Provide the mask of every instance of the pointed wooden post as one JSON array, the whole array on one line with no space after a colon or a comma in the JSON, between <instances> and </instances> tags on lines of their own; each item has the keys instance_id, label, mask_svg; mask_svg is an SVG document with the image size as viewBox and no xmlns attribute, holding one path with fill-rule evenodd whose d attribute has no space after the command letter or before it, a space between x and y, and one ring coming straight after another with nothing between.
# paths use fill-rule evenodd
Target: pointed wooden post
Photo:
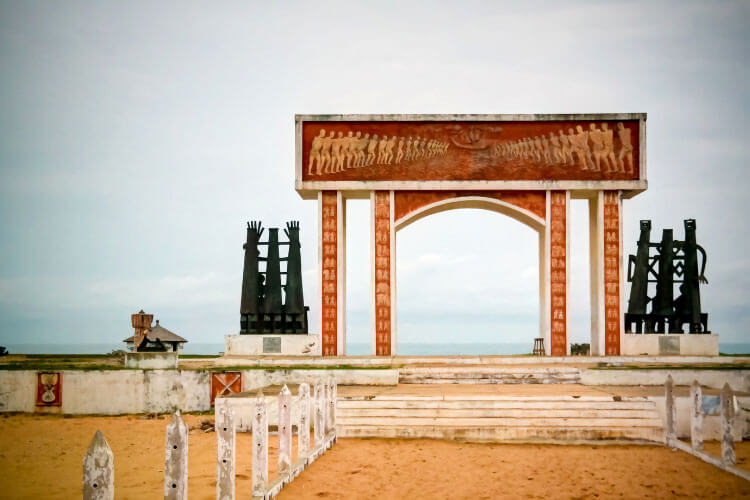
<instances>
[{"instance_id":1,"label":"pointed wooden post","mask_svg":"<svg viewBox=\"0 0 750 500\"><path fill-rule=\"evenodd\" d=\"M702 390L700 384L695 379L690 388L690 395L692 404L691 419L691 446L694 451L703 451L703 441L702 428L703 422L702 399Z\"/></svg>"},{"instance_id":2,"label":"pointed wooden post","mask_svg":"<svg viewBox=\"0 0 750 500\"><path fill-rule=\"evenodd\" d=\"M83 460L83 500L112 500L114 497L114 459L113 454L106 440L100 430L98 429L87 450Z\"/></svg>"},{"instance_id":3,"label":"pointed wooden post","mask_svg":"<svg viewBox=\"0 0 750 500\"><path fill-rule=\"evenodd\" d=\"M255 413L252 424L252 444L253 448L252 475L252 495L263 497L265 496L268 483L268 427L266 403L262 390L259 390L256 400L255 407Z\"/></svg>"},{"instance_id":4,"label":"pointed wooden post","mask_svg":"<svg viewBox=\"0 0 750 500\"><path fill-rule=\"evenodd\" d=\"M325 424L324 411L325 406L324 399L325 398L323 386L320 381L316 381L314 392L314 438L315 442L314 445L315 449L319 448L323 443L325 430L324 429Z\"/></svg>"},{"instance_id":5,"label":"pointed wooden post","mask_svg":"<svg viewBox=\"0 0 750 500\"><path fill-rule=\"evenodd\" d=\"M165 500L187 500L188 496L187 492L188 486L188 429L181 416L179 410L173 414L170 422L167 427L166 433L165 454L164 485L164 496Z\"/></svg>"},{"instance_id":6,"label":"pointed wooden post","mask_svg":"<svg viewBox=\"0 0 750 500\"><path fill-rule=\"evenodd\" d=\"M665 386L665 411L666 415L665 436L665 441L668 446L671 446L676 438L676 408L674 394L674 384L672 376L668 375Z\"/></svg>"},{"instance_id":7,"label":"pointed wooden post","mask_svg":"<svg viewBox=\"0 0 750 500\"><path fill-rule=\"evenodd\" d=\"M333 431L335 434L335 416L337 400L337 388L334 376L332 374L328 380L328 403L327 424L329 432Z\"/></svg>"},{"instance_id":8,"label":"pointed wooden post","mask_svg":"<svg viewBox=\"0 0 750 500\"><path fill-rule=\"evenodd\" d=\"M287 386L284 385L278 399L278 433L279 437L278 460L278 475L287 474L291 472L291 412L291 394Z\"/></svg>"},{"instance_id":9,"label":"pointed wooden post","mask_svg":"<svg viewBox=\"0 0 750 500\"><path fill-rule=\"evenodd\" d=\"M303 382L299 387L298 395L299 409L298 438L298 452L297 459L307 459L310 449L310 398L309 385Z\"/></svg>"},{"instance_id":10,"label":"pointed wooden post","mask_svg":"<svg viewBox=\"0 0 750 500\"><path fill-rule=\"evenodd\" d=\"M733 431L735 414L734 407L734 398L733 393L728 383L725 383L721 393L721 408L722 430L722 441L721 446L722 460L725 465L736 465L736 455L734 445L734 435Z\"/></svg>"},{"instance_id":11,"label":"pointed wooden post","mask_svg":"<svg viewBox=\"0 0 750 500\"><path fill-rule=\"evenodd\" d=\"M217 500L234 500L235 496L235 456L236 452L234 418L234 411L225 404L217 404L215 415L215 421L217 441Z\"/></svg>"}]
</instances>

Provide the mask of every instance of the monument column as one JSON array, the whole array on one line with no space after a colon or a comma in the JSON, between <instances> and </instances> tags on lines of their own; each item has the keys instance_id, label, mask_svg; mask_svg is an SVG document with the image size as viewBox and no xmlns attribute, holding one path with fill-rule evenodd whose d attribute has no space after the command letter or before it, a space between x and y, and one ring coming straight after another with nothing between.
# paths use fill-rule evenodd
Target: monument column
<instances>
[{"instance_id":1,"label":"monument column","mask_svg":"<svg viewBox=\"0 0 750 500\"><path fill-rule=\"evenodd\" d=\"M545 342L545 349L548 354L554 356L564 356L570 354L570 346L568 337L569 323L568 305L569 287L569 233L570 229L569 216L570 193L566 191L547 191L546 200L546 224L544 240L545 244L546 266L545 300L549 303L549 312L545 315L544 322L546 327Z\"/></svg>"},{"instance_id":2,"label":"monument column","mask_svg":"<svg viewBox=\"0 0 750 500\"><path fill-rule=\"evenodd\" d=\"M394 199L393 191L371 191L371 231L372 315L372 352L379 356L396 355L396 325L395 253Z\"/></svg>"},{"instance_id":3,"label":"monument column","mask_svg":"<svg viewBox=\"0 0 750 500\"><path fill-rule=\"evenodd\" d=\"M345 203L341 191L322 191L318 193L319 219L319 264L321 311L321 355L326 356L345 355L345 320L346 316L345 305Z\"/></svg>"}]
</instances>

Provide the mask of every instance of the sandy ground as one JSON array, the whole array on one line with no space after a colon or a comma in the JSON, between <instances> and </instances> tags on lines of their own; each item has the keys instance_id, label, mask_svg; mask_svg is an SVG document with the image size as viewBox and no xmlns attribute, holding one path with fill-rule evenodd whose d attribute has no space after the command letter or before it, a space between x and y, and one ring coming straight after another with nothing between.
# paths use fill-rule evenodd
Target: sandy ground
<instances>
[{"instance_id":1,"label":"sandy ground","mask_svg":"<svg viewBox=\"0 0 750 500\"><path fill-rule=\"evenodd\" d=\"M330 499L556 498L750 498L750 484L684 453L657 446L582 446L471 444L429 440L341 439L298 478L281 492L280 499ZM115 455L116 495L118 499L157 499L162 497L164 440L167 418L147 420L135 416L113 417L75 417L14 415L0 417L0 497L14 499L48 498L57 499L80 498L83 455L96 430L101 428ZM216 449L215 434L194 429L189 438L189 495L191 499L215 499ZM237 498L250 498L250 434L238 434ZM750 464L750 443L742 443L737 446L740 465L746 467ZM269 457L271 478L276 474L276 443L272 436ZM188 425L195 426L212 417L186 415Z\"/></svg>"}]
</instances>

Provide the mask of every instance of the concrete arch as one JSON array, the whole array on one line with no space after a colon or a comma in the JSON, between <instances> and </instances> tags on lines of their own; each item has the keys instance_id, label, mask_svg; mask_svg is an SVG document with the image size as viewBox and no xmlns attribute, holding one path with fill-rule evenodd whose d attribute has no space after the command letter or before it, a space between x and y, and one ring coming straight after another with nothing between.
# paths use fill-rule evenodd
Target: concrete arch
<instances>
[{"instance_id":1,"label":"concrete arch","mask_svg":"<svg viewBox=\"0 0 750 500\"><path fill-rule=\"evenodd\" d=\"M395 230L398 231L421 219L430 215L455 209L466 208L482 209L497 212L512 218L533 229L540 234L544 234L546 224L544 219L530 211L494 198L479 196L462 196L442 200L423 206L399 219L394 222Z\"/></svg>"}]
</instances>

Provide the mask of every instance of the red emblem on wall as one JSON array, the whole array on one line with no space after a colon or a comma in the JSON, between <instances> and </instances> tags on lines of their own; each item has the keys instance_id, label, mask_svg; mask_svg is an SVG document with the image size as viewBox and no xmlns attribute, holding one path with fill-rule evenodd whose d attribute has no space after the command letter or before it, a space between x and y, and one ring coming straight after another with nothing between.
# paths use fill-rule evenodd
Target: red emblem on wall
<instances>
[{"instance_id":1,"label":"red emblem on wall","mask_svg":"<svg viewBox=\"0 0 750 500\"><path fill-rule=\"evenodd\" d=\"M211 373L211 393L210 402L213 406L216 398L239 393L242 391L242 381L241 372L223 372L219 373Z\"/></svg>"},{"instance_id":2,"label":"red emblem on wall","mask_svg":"<svg viewBox=\"0 0 750 500\"><path fill-rule=\"evenodd\" d=\"M61 406L62 402L62 392L61 388L62 382L62 376L61 372L41 372L37 374L37 387L36 406Z\"/></svg>"}]
</instances>

